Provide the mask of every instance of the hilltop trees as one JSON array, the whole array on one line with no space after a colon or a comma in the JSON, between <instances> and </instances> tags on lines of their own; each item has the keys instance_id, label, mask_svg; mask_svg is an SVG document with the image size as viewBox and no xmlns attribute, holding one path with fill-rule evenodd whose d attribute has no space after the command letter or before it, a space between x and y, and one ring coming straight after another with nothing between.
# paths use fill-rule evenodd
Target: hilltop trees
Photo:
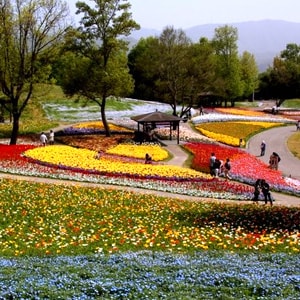
<instances>
[{"instance_id":1,"label":"hilltop trees","mask_svg":"<svg viewBox=\"0 0 300 300\"><path fill-rule=\"evenodd\" d=\"M2 0L0 3L0 85L3 102L5 109L9 111L12 117L12 128L10 144L16 144L19 132L19 123L21 115L31 98L34 92L34 84L41 81L46 81L50 73L50 64L55 53L57 45L62 38L67 27L65 21L68 14L66 3L56 0Z\"/></svg>"},{"instance_id":2,"label":"hilltop trees","mask_svg":"<svg viewBox=\"0 0 300 300\"><path fill-rule=\"evenodd\" d=\"M260 82L260 90L261 96L268 98L274 98L279 100L279 106L285 99L300 98L300 46L293 44L288 44L285 50L282 51L279 57L275 57L273 61L273 66L261 75Z\"/></svg>"},{"instance_id":3,"label":"hilltop trees","mask_svg":"<svg viewBox=\"0 0 300 300\"><path fill-rule=\"evenodd\" d=\"M141 40L129 53L129 66L136 83L135 96L140 98L147 97L166 103L170 104L174 115L180 114L181 117L188 112L197 102L198 94L208 89L209 82L212 80L214 72L213 61L212 57L213 51L210 44L206 38L201 40L194 45L182 30L176 30L172 27L166 27L160 36ZM182 107L178 113L178 105Z\"/></svg>"},{"instance_id":4,"label":"hilltop trees","mask_svg":"<svg viewBox=\"0 0 300 300\"><path fill-rule=\"evenodd\" d=\"M95 4L93 8L83 2L77 2L77 14L83 14L81 21L81 25L78 29L69 32L64 50L69 50L65 55L62 62L64 76L61 76L61 81L64 92L68 95L78 95L96 103L100 106L101 116L102 120L107 136L111 136L105 114L106 101L109 96L119 96L129 94L133 88L133 82L128 69L126 52L127 48L126 43L120 38L130 34L131 31L140 27L131 17L129 10L131 6L127 1L119 0L94 0Z\"/></svg>"},{"instance_id":5,"label":"hilltop trees","mask_svg":"<svg viewBox=\"0 0 300 300\"><path fill-rule=\"evenodd\" d=\"M225 26L216 29L214 38L210 41L206 38L200 38L199 42L193 44L182 30L176 30L172 27L166 27L160 36L141 40L129 53L129 66L136 83L135 91L134 95L139 98L147 97L170 104L173 114L177 114L177 105L182 106L180 117L188 112L190 108L199 104L199 96L206 94L213 95L219 99L219 103L225 102L226 107L229 100L233 107L235 100L244 97L248 97L253 93L257 86L258 71L254 57L251 53L245 52L240 58L238 54L237 41L238 37L236 28Z\"/></svg>"}]
</instances>

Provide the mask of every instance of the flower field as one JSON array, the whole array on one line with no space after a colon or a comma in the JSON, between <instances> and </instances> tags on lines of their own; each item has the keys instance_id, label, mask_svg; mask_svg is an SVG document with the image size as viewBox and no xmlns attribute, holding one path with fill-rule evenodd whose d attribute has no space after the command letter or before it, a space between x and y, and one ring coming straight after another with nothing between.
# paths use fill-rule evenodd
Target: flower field
<instances>
[{"instance_id":1,"label":"flower field","mask_svg":"<svg viewBox=\"0 0 300 300\"><path fill-rule=\"evenodd\" d=\"M3 299L123 299L206 299L210 300L221 299L262 299L266 300L299 299L299 255L280 254L228 253L213 251L203 251L187 254L176 254L172 253L147 251L130 252L107 255L101 255L60 256L54 257L40 258L36 257L23 259L1 259L0 277L1 275L0 294Z\"/></svg>"},{"instance_id":2,"label":"flower field","mask_svg":"<svg viewBox=\"0 0 300 300\"><path fill-rule=\"evenodd\" d=\"M244 140L246 138L251 135L258 133L263 130L274 127L278 126L282 126L282 123L258 122L245 122L239 121L235 122L231 122L223 122L207 123L196 125L195 127L199 132L208 137L225 144L238 147L240 143L240 139Z\"/></svg>"},{"instance_id":3,"label":"flower field","mask_svg":"<svg viewBox=\"0 0 300 300\"><path fill-rule=\"evenodd\" d=\"M299 291L300 211L296 208L228 204L220 203L176 200L149 195L140 195L129 192L67 185L53 185L1 179L1 193L0 193L2 218L0 224L0 266L0 298L69 299L147 299L167 299L196 298L201 295L208 299L215 299L226 295L227 299L259 298L264 299L297 299L300 295Z\"/></svg>"},{"instance_id":4,"label":"flower field","mask_svg":"<svg viewBox=\"0 0 300 300\"><path fill-rule=\"evenodd\" d=\"M78 181L78 184L49 184L0 178L0 211L2 215L0 223L0 298L7 299L96 299L199 299L234 299L298 299L300 295L300 272L299 268L300 236L300 211L298 207L270 206L254 205L251 201L253 190L252 185L257 178L257 172L270 183L272 190L300 196L300 183L283 177L279 171L271 170L259 160L240 148L214 143L212 138L198 137L185 131L183 148L192 154L191 168L186 168L168 165L164 161L170 157L165 148L152 144L137 145L129 142L131 132L122 135L122 126L111 127L117 132L110 140L100 135L90 135L103 128L97 122L79 124L71 129L81 133L58 137L66 144L42 147L35 143L11 146L0 144L0 171L13 174ZM116 185L196 196L207 201L178 200L153 194L141 194L118 189L96 186L84 187L81 182ZM232 164L231 174L232 180L211 177L208 173L208 160L211 152L215 152L221 160L230 157ZM253 128L243 121L238 126L240 131L232 134L237 137L244 137L274 124L252 123ZM207 130L213 132L230 132L217 122ZM144 164L144 153L150 153L154 160L152 165ZM210 198L235 201L208 201ZM275 126L283 123L276 120Z\"/></svg>"},{"instance_id":5,"label":"flower field","mask_svg":"<svg viewBox=\"0 0 300 300\"><path fill-rule=\"evenodd\" d=\"M239 206L219 203L203 203L196 201L182 201L150 195L139 195L129 192L96 188L86 188L75 186L38 184L4 179L1 182L1 210L5 215L1 222L0 231L0 250L1 256L61 255L123 252L128 250L135 251L150 249L157 251L187 252L201 250L227 250L234 251L238 250L248 251L300 253L300 212L298 208L277 207L273 208L267 207L263 209L253 204Z\"/></svg>"}]
</instances>

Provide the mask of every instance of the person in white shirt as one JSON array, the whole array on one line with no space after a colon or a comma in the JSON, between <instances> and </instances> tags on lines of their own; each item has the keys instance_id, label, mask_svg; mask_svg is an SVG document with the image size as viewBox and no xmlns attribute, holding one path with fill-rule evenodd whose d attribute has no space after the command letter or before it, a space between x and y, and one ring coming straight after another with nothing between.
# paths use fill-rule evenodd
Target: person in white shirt
<instances>
[{"instance_id":1,"label":"person in white shirt","mask_svg":"<svg viewBox=\"0 0 300 300\"><path fill-rule=\"evenodd\" d=\"M41 142L44 147L48 141L48 140L46 135L43 131L40 136L40 142Z\"/></svg>"},{"instance_id":2,"label":"person in white shirt","mask_svg":"<svg viewBox=\"0 0 300 300\"><path fill-rule=\"evenodd\" d=\"M53 130L50 130L49 137L49 145L53 145L54 143L54 134Z\"/></svg>"}]
</instances>

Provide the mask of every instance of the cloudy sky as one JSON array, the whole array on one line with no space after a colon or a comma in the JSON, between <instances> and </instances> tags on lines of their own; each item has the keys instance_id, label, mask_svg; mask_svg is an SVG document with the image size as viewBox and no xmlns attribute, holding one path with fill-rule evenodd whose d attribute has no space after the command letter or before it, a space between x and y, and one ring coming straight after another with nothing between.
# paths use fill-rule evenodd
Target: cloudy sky
<instances>
[{"instance_id":1,"label":"cloudy sky","mask_svg":"<svg viewBox=\"0 0 300 300\"><path fill-rule=\"evenodd\" d=\"M181 28L184 29L195 26L205 24L225 24L246 21L271 19L272 20L283 20L295 22L300 22L300 0L128 0L131 4L131 10L133 18L138 23L144 28L148 28L160 30L167 26L173 26L177 29ZM72 14L75 14L75 6L76 0L68 0ZM91 7L95 1L85 0Z\"/></svg>"}]
</instances>

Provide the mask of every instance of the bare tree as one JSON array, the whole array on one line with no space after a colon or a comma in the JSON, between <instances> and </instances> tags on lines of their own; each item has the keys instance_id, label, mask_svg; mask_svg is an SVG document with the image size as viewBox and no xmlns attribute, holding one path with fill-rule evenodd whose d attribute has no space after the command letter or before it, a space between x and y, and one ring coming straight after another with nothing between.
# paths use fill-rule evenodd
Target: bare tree
<instances>
[{"instance_id":1,"label":"bare tree","mask_svg":"<svg viewBox=\"0 0 300 300\"><path fill-rule=\"evenodd\" d=\"M16 144L19 132L19 123L21 115L28 103L33 93L35 83L45 81L49 74L49 65L58 43L60 42L67 28L67 17L69 12L67 4L58 0L0 0L0 84L1 90L6 99L5 108L12 114L12 128L10 144Z\"/></svg>"}]
</instances>

